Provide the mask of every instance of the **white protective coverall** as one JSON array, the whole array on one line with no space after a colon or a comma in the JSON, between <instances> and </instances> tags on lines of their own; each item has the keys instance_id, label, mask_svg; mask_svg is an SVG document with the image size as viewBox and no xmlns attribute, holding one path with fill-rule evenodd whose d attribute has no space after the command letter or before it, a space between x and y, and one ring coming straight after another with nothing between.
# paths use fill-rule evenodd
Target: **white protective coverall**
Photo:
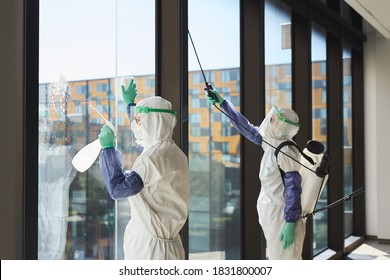
<instances>
[{"instance_id":1,"label":"white protective coverall","mask_svg":"<svg viewBox=\"0 0 390 280\"><path fill-rule=\"evenodd\" d=\"M261 191L257 203L257 208L259 216L259 221L267 241L267 247L269 259L276 259L280 260L285 259L301 259L302 250L305 234L305 219L298 219L295 223L295 235L294 244L285 249L283 249L280 239L280 234L286 221L285 205L286 206L285 190L278 164L285 173L299 171L301 167L299 163L301 155L295 147L291 146L285 146L280 150L284 153L279 153L278 158L274 157L275 149L266 143L265 141L277 148L283 142L287 140L291 141L300 128L290 124L275 117L275 108L272 108L262 123L259 130L260 134L263 138L262 145L264 152L260 167L259 177L261 181L262 185ZM289 120L295 123L299 121L297 114L292 110L285 108L280 108L280 112ZM297 162L285 155L286 154L297 160Z\"/></svg>"},{"instance_id":2,"label":"white protective coverall","mask_svg":"<svg viewBox=\"0 0 390 280\"><path fill-rule=\"evenodd\" d=\"M277 159L274 154L275 148L287 140L291 141L298 131L300 126L294 125L298 123L299 119L297 115L293 110L285 108L276 109L272 108L259 127L253 125L239 112L235 108L231 102L225 99L220 104L221 108L230 118L235 127L239 130L241 134L254 143L262 146L264 153L261 162L259 176L262 185L257 203L257 209L259 217L259 222L263 230L267 243L268 258L271 260L294 259L302 259L301 255L305 233L305 220L299 218L301 211L300 198L301 184L301 178L299 172L301 167L299 163L301 155L295 147L287 145L282 148ZM286 222L295 222L295 238L293 244L284 249L280 238L282 230ZM284 179L287 186L284 185L278 164L285 173ZM286 200L288 191L292 196ZM275 117L276 111L280 118ZM288 157L289 156L297 160L297 162Z\"/></svg>"},{"instance_id":3,"label":"white protective coverall","mask_svg":"<svg viewBox=\"0 0 390 280\"><path fill-rule=\"evenodd\" d=\"M158 112L150 111L137 113L141 124L139 125L132 121L132 128L139 144L143 145L143 151L136 159L130 171L124 172L112 168L112 161L116 161L121 165L121 158L117 156L119 151L114 155L104 155L115 148L102 150L100 162L108 191L114 199L128 197L131 209L131 219L126 228L124 236L124 259L153 260L169 260L185 258L184 250L179 233L187 219L189 206L189 174L187 157L172 140L172 135L176 122L176 116L168 112ZM171 103L163 98L155 96L143 100L136 105L142 108L172 110ZM130 191L126 190L123 194L115 195L115 188L122 189L132 188L132 181L135 188ZM126 186L120 185L125 181L129 181ZM131 111L129 107L135 104L128 104L128 113Z\"/></svg>"}]
</instances>

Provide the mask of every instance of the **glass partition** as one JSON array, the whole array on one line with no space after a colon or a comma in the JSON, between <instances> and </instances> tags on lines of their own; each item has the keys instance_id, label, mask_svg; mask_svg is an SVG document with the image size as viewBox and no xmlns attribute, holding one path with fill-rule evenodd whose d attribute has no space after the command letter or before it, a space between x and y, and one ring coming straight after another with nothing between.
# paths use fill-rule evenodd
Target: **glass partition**
<instances>
[{"instance_id":1,"label":"glass partition","mask_svg":"<svg viewBox=\"0 0 390 280\"><path fill-rule=\"evenodd\" d=\"M205 82L189 37L188 45L189 51L189 150L190 184L191 190L189 220L189 259L241 259L240 250L241 242L240 227L241 223L240 218L240 136L230 123L228 118L215 108L210 105L204 93ZM239 1L235 0L226 1L220 0L211 1L205 0L188 0L189 19L187 23L207 80L224 98L229 100L240 110L240 66Z\"/></svg>"},{"instance_id":2,"label":"glass partition","mask_svg":"<svg viewBox=\"0 0 390 280\"><path fill-rule=\"evenodd\" d=\"M107 193L97 161L92 158L93 165L84 172L77 171L72 164L72 160L78 151L96 139L103 124L109 120L117 127L117 147L123 152L125 168L130 168L136 156L136 152L130 145L131 134L126 112L126 105L122 100L120 89L121 84L131 76L135 77L139 94L136 100L155 94L155 4L153 0L115 1L71 0L67 1L51 0L40 0L39 97L39 140L38 259L123 259L122 246L124 229L130 217L130 211L127 200L114 202Z\"/></svg>"},{"instance_id":3,"label":"glass partition","mask_svg":"<svg viewBox=\"0 0 390 280\"><path fill-rule=\"evenodd\" d=\"M265 85L266 115L272 106L292 108L292 73L291 30L291 11L281 0L265 0L265 17L264 21L265 29Z\"/></svg>"},{"instance_id":4,"label":"glass partition","mask_svg":"<svg viewBox=\"0 0 390 280\"><path fill-rule=\"evenodd\" d=\"M352 130L352 100L353 96L352 89L352 75L351 66L352 60L351 53L351 49L344 47L343 50L343 129L344 132L343 137L343 145L344 155L343 159L344 169L344 195L350 194L353 190L353 172L352 151L353 147ZM344 202L344 233L345 237L350 236L353 232L353 200L348 200Z\"/></svg>"}]
</instances>

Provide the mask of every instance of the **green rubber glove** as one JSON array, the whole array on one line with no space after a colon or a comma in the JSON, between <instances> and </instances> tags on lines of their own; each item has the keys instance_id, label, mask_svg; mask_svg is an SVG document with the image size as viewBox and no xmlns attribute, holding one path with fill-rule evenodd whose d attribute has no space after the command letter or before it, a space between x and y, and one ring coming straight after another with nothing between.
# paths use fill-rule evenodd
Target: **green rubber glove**
<instances>
[{"instance_id":1,"label":"green rubber glove","mask_svg":"<svg viewBox=\"0 0 390 280\"><path fill-rule=\"evenodd\" d=\"M135 99L137 95L137 90L135 81L132 79L127 89L122 85L121 87L123 100L128 104L134 103Z\"/></svg>"},{"instance_id":2,"label":"green rubber glove","mask_svg":"<svg viewBox=\"0 0 390 280\"><path fill-rule=\"evenodd\" d=\"M217 97L218 101L215 101L211 95L210 96L207 90L206 92L206 96L210 103L213 105L215 104L215 102L219 103L219 104L223 102L224 100L219 94L216 90L211 90L212 93Z\"/></svg>"},{"instance_id":3,"label":"green rubber glove","mask_svg":"<svg viewBox=\"0 0 390 280\"><path fill-rule=\"evenodd\" d=\"M98 136L99 141L103 149L106 148L111 148L115 147L115 137L116 139L114 132L106 125L104 125L101 129L100 133Z\"/></svg>"},{"instance_id":4,"label":"green rubber glove","mask_svg":"<svg viewBox=\"0 0 390 280\"><path fill-rule=\"evenodd\" d=\"M281 232L280 237L280 241L284 242L283 243L283 249L285 249L294 243L295 235L295 223L291 222L286 222Z\"/></svg>"}]
</instances>

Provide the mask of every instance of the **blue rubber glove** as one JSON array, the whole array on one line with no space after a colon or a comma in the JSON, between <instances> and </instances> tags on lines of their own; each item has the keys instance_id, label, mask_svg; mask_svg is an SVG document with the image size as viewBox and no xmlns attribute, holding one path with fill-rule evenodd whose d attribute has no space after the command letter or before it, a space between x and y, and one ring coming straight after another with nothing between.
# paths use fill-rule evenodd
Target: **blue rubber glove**
<instances>
[{"instance_id":1,"label":"blue rubber glove","mask_svg":"<svg viewBox=\"0 0 390 280\"><path fill-rule=\"evenodd\" d=\"M115 137L116 139L114 132L106 125L104 125L101 129L101 131L99 135L98 134L99 141L103 149L106 148L111 148L115 147Z\"/></svg>"},{"instance_id":2,"label":"blue rubber glove","mask_svg":"<svg viewBox=\"0 0 390 280\"><path fill-rule=\"evenodd\" d=\"M286 222L281 232L280 237L280 241L284 242L283 243L283 249L285 249L294 243L295 235L295 223L291 222Z\"/></svg>"},{"instance_id":3,"label":"blue rubber glove","mask_svg":"<svg viewBox=\"0 0 390 280\"><path fill-rule=\"evenodd\" d=\"M127 103L125 104L130 104L134 103L135 99L137 95L137 90L135 81L132 79L127 89L122 85L121 88L123 100Z\"/></svg>"},{"instance_id":4,"label":"blue rubber glove","mask_svg":"<svg viewBox=\"0 0 390 280\"><path fill-rule=\"evenodd\" d=\"M206 96L210 103L213 105L215 104L215 102L219 103L219 104L223 102L224 100L219 94L216 90L211 90L212 93L217 97L217 101L215 101L213 97L210 95L209 94L207 90L206 92Z\"/></svg>"}]
</instances>

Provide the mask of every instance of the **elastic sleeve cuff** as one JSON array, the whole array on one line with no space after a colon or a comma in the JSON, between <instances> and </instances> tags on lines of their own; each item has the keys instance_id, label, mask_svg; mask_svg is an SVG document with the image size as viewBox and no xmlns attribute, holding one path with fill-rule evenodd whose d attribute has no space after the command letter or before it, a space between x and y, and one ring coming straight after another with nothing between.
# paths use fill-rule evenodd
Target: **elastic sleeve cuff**
<instances>
[{"instance_id":1,"label":"elastic sleeve cuff","mask_svg":"<svg viewBox=\"0 0 390 280\"><path fill-rule=\"evenodd\" d=\"M104 149L116 148L115 147L114 145L110 146L112 145L108 146L105 146L101 148Z\"/></svg>"}]
</instances>

